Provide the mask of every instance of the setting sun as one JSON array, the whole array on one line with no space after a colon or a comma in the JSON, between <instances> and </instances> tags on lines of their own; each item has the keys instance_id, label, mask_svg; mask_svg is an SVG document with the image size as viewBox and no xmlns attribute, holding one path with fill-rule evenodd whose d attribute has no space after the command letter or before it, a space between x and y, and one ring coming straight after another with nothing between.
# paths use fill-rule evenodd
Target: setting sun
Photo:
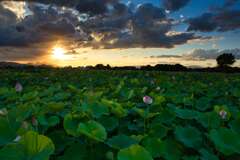
<instances>
[{"instance_id":1,"label":"setting sun","mask_svg":"<svg viewBox=\"0 0 240 160\"><path fill-rule=\"evenodd\" d=\"M60 47L54 47L52 50L52 54L53 58L58 59L65 59L65 52L66 52L64 48Z\"/></svg>"}]
</instances>

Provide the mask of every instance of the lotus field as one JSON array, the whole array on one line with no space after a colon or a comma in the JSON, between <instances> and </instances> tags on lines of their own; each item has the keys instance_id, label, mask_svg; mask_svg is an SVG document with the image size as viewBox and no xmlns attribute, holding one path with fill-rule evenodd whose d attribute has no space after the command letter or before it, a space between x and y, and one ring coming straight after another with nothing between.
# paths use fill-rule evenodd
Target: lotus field
<instances>
[{"instance_id":1,"label":"lotus field","mask_svg":"<svg viewBox=\"0 0 240 160\"><path fill-rule=\"evenodd\" d=\"M132 71L91 71L65 68L67 69L44 69L22 70L6 69L0 70L0 160L240 160L240 74L208 73L188 73Z\"/></svg>"}]
</instances>

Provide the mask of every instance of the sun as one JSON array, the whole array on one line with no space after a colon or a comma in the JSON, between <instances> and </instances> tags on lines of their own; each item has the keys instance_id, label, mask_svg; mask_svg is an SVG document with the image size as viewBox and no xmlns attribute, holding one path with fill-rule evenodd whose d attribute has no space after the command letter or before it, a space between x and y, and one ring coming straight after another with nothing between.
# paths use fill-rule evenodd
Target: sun
<instances>
[{"instance_id":1,"label":"sun","mask_svg":"<svg viewBox=\"0 0 240 160\"><path fill-rule=\"evenodd\" d=\"M56 59L64 60L66 56L65 54L66 52L64 48L60 47L54 47L52 50L52 57Z\"/></svg>"}]
</instances>

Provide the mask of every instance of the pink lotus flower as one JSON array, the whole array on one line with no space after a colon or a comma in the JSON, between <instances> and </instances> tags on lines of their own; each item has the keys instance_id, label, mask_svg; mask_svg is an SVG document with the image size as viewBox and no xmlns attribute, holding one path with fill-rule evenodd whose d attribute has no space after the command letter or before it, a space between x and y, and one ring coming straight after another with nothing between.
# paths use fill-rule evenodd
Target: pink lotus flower
<instances>
[{"instance_id":1,"label":"pink lotus flower","mask_svg":"<svg viewBox=\"0 0 240 160\"><path fill-rule=\"evenodd\" d=\"M17 82L15 86L16 93L17 92L22 92L23 88L21 84L22 83Z\"/></svg>"},{"instance_id":2,"label":"pink lotus flower","mask_svg":"<svg viewBox=\"0 0 240 160\"><path fill-rule=\"evenodd\" d=\"M144 95L143 100L144 103L149 105L153 103L153 99L149 96L145 96Z\"/></svg>"},{"instance_id":3,"label":"pink lotus flower","mask_svg":"<svg viewBox=\"0 0 240 160\"><path fill-rule=\"evenodd\" d=\"M225 110L221 110L219 113L219 115L222 119L226 119L227 117L227 112Z\"/></svg>"}]
</instances>

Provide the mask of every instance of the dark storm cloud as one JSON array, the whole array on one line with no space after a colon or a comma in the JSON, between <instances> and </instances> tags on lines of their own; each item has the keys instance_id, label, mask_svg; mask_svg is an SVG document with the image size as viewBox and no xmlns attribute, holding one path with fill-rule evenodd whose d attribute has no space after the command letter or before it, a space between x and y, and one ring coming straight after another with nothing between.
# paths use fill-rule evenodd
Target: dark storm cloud
<instances>
[{"instance_id":1,"label":"dark storm cloud","mask_svg":"<svg viewBox=\"0 0 240 160\"><path fill-rule=\"evenodd\" d=\"M24 35L18 33L14 25L16 24L17 18L15 14L9 10L0 5L0 46L5 46L9 45L18 46L25 45L26 40L24 36Z\"/></svg>"},{"instance_id":2,"label":"dark storm cloud","mask_svg":"<svg viewBox=\"0 0 240 160\"><path fill-rule=\"evenodd\" d=\"M48 42L53 41L57 37L62 36L66 38L70 37L75 36L75 30L74 23L77 24L78 22L77 17L74 17L74 15L69 13L67 10L63 13L59 13L56 8L49 7L48 9L42 9L41 7L34 5L29 5L29 7L33 13L33 14L26 17L22 21L17 20L16 15L8 9L4 8L0 5L0 46L28 46L35 43Z\"/></svg>"},{"instance_id":3,"label":"dark storm cloud","mask_svg":"<svg viewBox=\"0 0 240 160\"><path fill-rule=\"evenodd\" d=\"M221 12L215 16L215 21L217 22L218 26L218 30L221 31L226 31L238 29L240 28L240 10L226 10Z\"/></svg>"},{"instance_id":4,"label":"dark storm cloud","mask_svg":"<svg viewBox=\"0 0 240 160\"><path fill-rule=\"evenodd\" d=\"M26 17L22 21L17 21L15 15L10 10L4 9L5 12L8 12L7 21L5 20L6 27L0 29L0 37L6 37L4 38L0 38L0 46L22 46L31 45L36 43L49 42L56 40L60 36L66 39L70 39L80 47L107 48L133 48L137 47L146 48L150 47L169 48L186 43L190 40L199 39L203 38L192 33L182 32L175 34L171 34L174 23L174 20L167 17L164 9L155 6L149 3L139 5L135 10L131 10L128 6L115 0L84 0L78 1L76 0L69 5L76 4L78 11L72 8L60 7L59 6L64 5L66 1L52 1L53 4L58 4L58 7L54 5L44 6L34 3L29 3L28 7L32 14ZM86 17L85 18L81 18L83 12ZM43 1L43 3L49 3L49 1ZM14 22L9 23L10 20ZM98 9L95 7L101 7ZM0 22L1 25L4 22Z\"/></svg>"},{"instance_id":5,"label":"dark storm cloud","mask_svg":"<svg viewBox=\"0 0 240 160\"><path fill-rule=\"evenodd\" d=\"M24 2L22 1L27 2L32 2L37 3L48 4L46 5L52 4L60 6L68 6L72 7L76 6L80 1L81 3L81 0L13 0L19 2ZM0 2L3 1L13 1L11 0L0 0Z\"/></svg>"},{"instance_id":6,"label":"dark storm cloud","mask_svg":"<svg viewBox=\"0 0 240 160\"><path fill-rule=\"evenodd\" d=\"M106 1L104 0L82 0L81 3L80 1L76 7L77 10L81 13L88 13L93 14L93 15L106 13L108 9L106 3Z\"/></svg>"},{"instance_id":7,"label":"dark storm cloud","mask_svg":"<svg viewBox=\"0 0 240 160\"><path fill-rule=\"evenodd\" d=\"M100 19L97 16L96 19L92 19L83 23L84 28L86 28L90 33L94 33L92 37L93 41L85 45L92 45L96 48L132 48L139 47L143 48L152 47L171 48L177 45L184 44L190 40L197 39L201 39L201 37L196 36L192 33L180 33L173 35L168 34L171 30L173 21L172 19L168 19L165 13L164 9L157 7L147 3L148 4L143 4L138 7L134 13L130 11L125 9L121 14L107 17ZM126 7L121 8L127 8Z\"/></svg>"},{"instance_id":8,"label":"dark storm cloud","mask_svg":"<svg viewBox=\"0 0 240 160\"><path fill-rule=\"evenodd\" d=\"M234 5L238 2L240 2L240 0L225 0L224 8L225 7L230 7Z\"/></svg>"},{"instance_id":9,"label":"dark storm cloud","mask_svg":"<svg viewBox=\"0 0 240 160\"><path fill-rule=\"evenodd\" d=\"M109 4L113 4L117 3L118 0L14 0L17 1L33 2L40 3L48 5L55 5L60 6L71 7L76 9L81 13L89 13L90 15L94 15L106 13L108 10L108 6ZM9 1L7 0L0 0L0 2L3 1Z\"/></svg>"},{"instance_id":10,"label":"dark storm cloud","mask_svg":"<svg viewBox=\"0 0 240 160\"><path fill-rule=\"evenodd\" d=\"M204 13L204 14L198 17L194 18L192 18L188 19L189 27L188 26L188 31L198 31L209 32L215 30L217 28L217 24L214 20L214 15L211 13Z\"/></svg>"},{"instance_id":11,"label":"dark storm cloud","mask_svg":"<svg viewBox=\"0 0 240 160\"><path fill-rule=\"evenodd\" d=\"M165 6L165 9L172 11L176 11L182 8L187 5L190 1L191 0L163 0L163 3L162 1L164 8Z\"/></svg>"},{"instance_id":12,"label":"dark storm cloud","mask_svg":"<svg viewBox=\"0 0 240 160\"><path fill-rule=\"evenodd\" d=\"M36 59L41 57L45 55L46 54L45 47L49 47L42 44L40 45L36 45L29 47L0 47L0 60L3 61L27 61L36 60Z\"/></svg>"},{"instance_id":13,"label":"dark storm cloud","mask_svg":"<svg viewBox=\"0 0 240 160\"><path fill-rule=\"evenodd\" d=\"M45 32L50 34L59 35L64 35L73 34L75 33L75 29L73 25L74 24L72 24L65 19L62 19L58 21L53 23L54 22L50 22L42 24L39 25L38 30L41 32Z\"/></svg>"},{"instance_id":14,"label":"dark storm cloud","mask_svg":"<svg viewBox=\"0 0 240 160\"><path fill-rule=\"evenodd\" d=\"M191 18L185 21L189 24L188 31L200 31L205 32L218 31L223 32L228 31L235 30L240 28L240 10L238 9L234 9L233 6L234 6L239 2L240 2L239 0L226 0L224 5L222 7L213 9L211 12L205 13L199 16L200 17Z\"/></svg>"},{"instance_id":15,"label":"dark storm cloud","mask_svg":"<svg viewBox=\"0 0 240 160\"><path fill-rule=\"evenodd\" d=\"M15 23L17 18L15 14L9 10L0 5L0 28L4 27L8 25L10 25Z\"/></svg>"}]
</instances>

